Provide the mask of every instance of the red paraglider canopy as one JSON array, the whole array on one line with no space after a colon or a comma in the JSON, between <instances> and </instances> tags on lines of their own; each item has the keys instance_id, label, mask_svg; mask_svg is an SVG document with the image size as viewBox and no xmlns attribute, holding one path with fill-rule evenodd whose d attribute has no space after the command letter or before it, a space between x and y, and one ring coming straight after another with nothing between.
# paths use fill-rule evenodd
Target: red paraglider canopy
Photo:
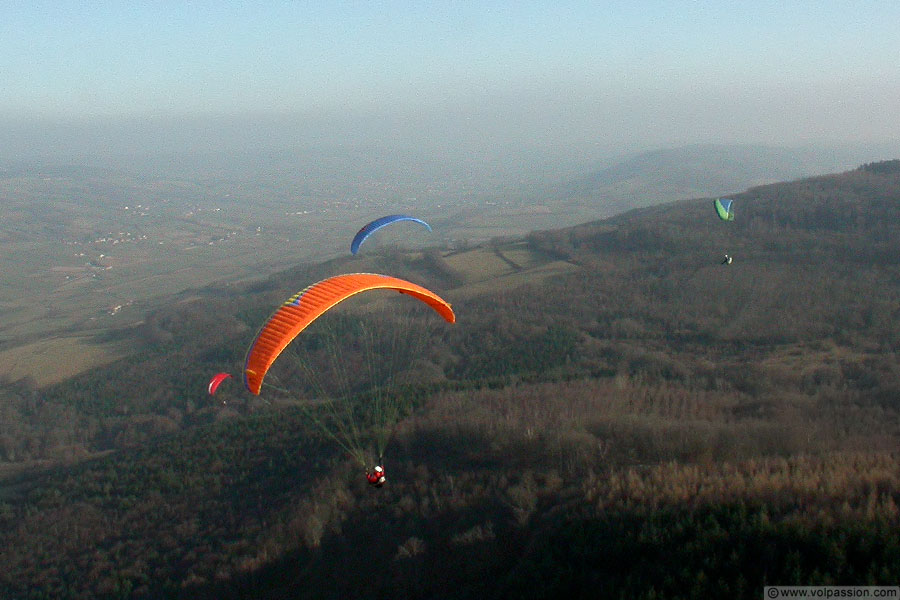
<instances>
[{"instance_id":1,"label":"red paraglider canopy","mask_svg":"<svg viewBox=\"0 0 900 600\"><path fill-rule=\"evenodd\" d=\"M208 385L208 391L210 395L214 395L216 391L220 385L224 380L233 377L228 373L223 372L217 374L212 377Z\"/></svg>"}]
</instances>

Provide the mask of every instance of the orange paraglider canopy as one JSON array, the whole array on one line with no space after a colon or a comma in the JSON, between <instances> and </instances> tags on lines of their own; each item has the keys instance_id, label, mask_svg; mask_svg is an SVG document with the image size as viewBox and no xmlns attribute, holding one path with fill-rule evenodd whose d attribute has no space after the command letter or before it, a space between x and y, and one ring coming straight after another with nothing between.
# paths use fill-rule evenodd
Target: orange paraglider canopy
<instances>
[{"instance_id":1,"label":"orange paraglider canopy","mask_svg":"<svg viewBox=\"0 0 900 600\"><path fill-rule=\"evenodd\" d=\"M251 393L258 395L264 378L272 364L291 341L311 323L325 312L345 299L362 292L378 289L392 289L411 296L427 304L448 322L455 323L455 315L450 304L426 288L398 278L379 274L357 273L336 276L311 285L290 298L273 314L260 331L248 351L245 363L244 384Z\"/></svg>"}]
</instances>

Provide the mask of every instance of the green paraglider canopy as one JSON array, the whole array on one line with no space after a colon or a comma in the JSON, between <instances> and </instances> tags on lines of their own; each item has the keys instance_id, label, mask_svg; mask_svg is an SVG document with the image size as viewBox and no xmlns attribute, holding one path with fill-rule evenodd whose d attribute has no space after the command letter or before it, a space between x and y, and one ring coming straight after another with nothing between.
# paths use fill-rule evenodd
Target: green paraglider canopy
<instances>
[{"instance_id":1,"label":"green paraglider canopy","mask_svg":"<svg viewBox=\"0 0 900 600\"><path fill-rule=\"evenodd\" d=\"M719 218L725 221L734 221L734 213L732 209L732 204L733 200L721 198L714 201L714 206Z\"/></svg>"}]
</instances>

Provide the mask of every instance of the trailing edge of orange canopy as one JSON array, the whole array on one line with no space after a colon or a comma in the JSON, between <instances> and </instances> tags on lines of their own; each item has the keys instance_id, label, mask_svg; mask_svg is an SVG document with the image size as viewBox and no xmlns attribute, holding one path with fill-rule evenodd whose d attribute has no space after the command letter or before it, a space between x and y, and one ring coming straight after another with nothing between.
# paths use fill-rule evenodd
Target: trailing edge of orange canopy
<instances>
[{"instance_id":1,"label":"trailing edge of orange canopy","mask_svg":"<svg viewBox=\"0 0 900 600\"><path fill-rule=\"evenodd\" d=\"M428 289L401 279L385 275L365 273L357 273L336 276L323 280L308 287L291 297L273 314L260 331L248 351L245 362L244 384L251 393L259 395L265 375L273 363L290 342L311 323L329 309L347 298L362 292L378 289L392 289L411 296L427 304L448 322L455 323L455 315L450 304Z\"/></svg>"}]
</instances>

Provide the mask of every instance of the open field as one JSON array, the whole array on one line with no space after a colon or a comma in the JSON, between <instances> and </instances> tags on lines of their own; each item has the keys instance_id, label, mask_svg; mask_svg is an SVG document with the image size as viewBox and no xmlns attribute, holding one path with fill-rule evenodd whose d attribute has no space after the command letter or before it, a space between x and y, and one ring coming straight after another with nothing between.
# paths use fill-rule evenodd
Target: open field
<instances>
[{"instance_id":1,"label":"open field","mask_svg":"<svg viewBox=\"0 0 900 600\"><path fill-rule=\"evenodd\" d=\"M90 335L71 335L43 339L0 351L1 375L13 380L32 378L38 386L50 385L87 370L116 360L128 352L128 346L120 342L97 343Z\"/></svg>"},{"instance_id":2,"label":"open field","mask_svg":"<svg viewBox=\"0 0 900 600\"><path fill-rule=\"evenodd\" d=\"M458 298L467 298L510 290L525 284L532 283L539 284L547 278L572 272L578 270L578 266L565 261L555 260L542 253L531 250L522 242L516 242L489 247L481 247L447 256L445 260L450 267L462 274L465 284L453 290L454 296Z\"/></svg>"}]
</instances>

